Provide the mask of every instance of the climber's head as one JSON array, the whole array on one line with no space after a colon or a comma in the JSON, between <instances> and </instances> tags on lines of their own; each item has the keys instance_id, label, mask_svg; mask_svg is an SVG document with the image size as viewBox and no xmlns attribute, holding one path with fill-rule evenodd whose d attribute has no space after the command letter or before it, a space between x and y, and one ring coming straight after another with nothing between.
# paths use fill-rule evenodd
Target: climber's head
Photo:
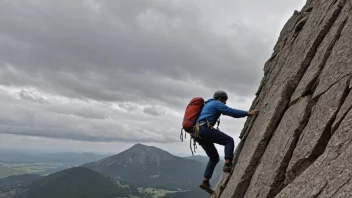
<instances>
[{"instance_id":1,"label":"climber's head","mask_svg":"<svg viewBox=\"0 0 352 198\"><path fill-rule=\"evenodd\" d=\"M220 91L216 91L213 96L213 98L220 101L225 104L226 104L226 102L228 98L227 93L223 91L219 90Z\"/></svg>"}]
</instances>

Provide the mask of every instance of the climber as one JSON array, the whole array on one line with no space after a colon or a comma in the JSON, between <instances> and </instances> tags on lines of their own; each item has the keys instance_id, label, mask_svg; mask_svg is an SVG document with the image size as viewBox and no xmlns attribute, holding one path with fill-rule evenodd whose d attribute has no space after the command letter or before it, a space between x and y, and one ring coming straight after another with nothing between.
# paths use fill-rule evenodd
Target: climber
<instances>
[{"instance_id":1,"label":"climber","mask_svg":"<svg viewBox=\"0 0 352 198\"><path fill-rule=\"evenodd\" d=\"M260 112L257 108L251 111L246 111L229 108L226 104L228 98L227 93L223 91L216 91L213 96L213 98L206 101L204 106L196 122L195 129L192 134L192 138L203 148L209 158L209 160L204 173L204 179L200 186L201 188L209 193L213 192L210 186L209 180L211 179L215 167L219 161L219 155L215 146L214 143L225 146L225 164L223 168L223 172L231 172L232 168L232 162L234 150L234 142L233 138L229 136L217 129L213 128L219 118L221 114L237 118L256 115Z\"/></svg>"}]
</instances>

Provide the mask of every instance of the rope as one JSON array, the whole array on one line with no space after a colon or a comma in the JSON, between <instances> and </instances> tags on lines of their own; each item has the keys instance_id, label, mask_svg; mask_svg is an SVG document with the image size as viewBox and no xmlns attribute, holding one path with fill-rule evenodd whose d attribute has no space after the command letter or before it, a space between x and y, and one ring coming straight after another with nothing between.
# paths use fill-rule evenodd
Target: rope
<instances>
[{"instance_id":1,"label":"rope","mask_svg":"<svg viewBox=\"0 0 352 198\"><path fill-rule=\"evenodd\" d=\"M182 128L181 130L180 139L183 143L183 132L182 134L183 130Z\"/></svg>"},{"instance_id":2,"label":"rope","mask_svg":"<svg viewBox=\"0 0 352 198\"><path fill-rule=\"evenodd\" d=\"M196 146L196 142L197 141L193 140L194 144L193 143L194 147L194 151L196 154L197 144Z\"/></svg>"},{"instance_id":3,"label":"rope","mask_svg":"<svg viewBox=\"0 0 352 198\"><path fill-rule=\"evenodd\" d=\"M181 130L180 137L180 139L183 143L183 127ZM184 138L186 139L186 131L185 134Z\"/></svg>"},{"instance_id":4,"label":"rope","mask_svg":"<svg viewBox=\"0 0 352 198\"><path fill-rule=\"evenodd\" d=\"M194 138L195 137L191 137L190 142L190 149L192 153L193 157L195 155L193 154L197 152L196 151L197 147L196 142ZM191 142L193 138L193 143L194 151L193 153L192 147L192 143Z\"/></svg>"},{"instance_id":5,"label":"rope","mask_svg":"<svg viewBox=\"0 0 352 198\"><path fill-rule=\"evenodd\" d=\"M190 139L190 149L192 153L193 156L194 154L195 153L196 153L197 146L196 142L195 137L194 138L191 134ZM194 130L196 133L195 135L197 139L199 137L200 138L197 130L199 130L199 126L204 125L202 124L200 125L198 125L194 126ZM182 133L183 129L181 129L181 131L180 138L183 143L183 135ZM192 146L192 140L193 138L193 143L194 151L193 153ZM209 126L209 122L207 121L208 126ZM185 134L185 140L186 138L186 132Z\"/></svg>"},{"instance_id":6,"label":"rope","mask_svg":"<svg viewBox=\"0 0 352 198\"><path fill-rule=\"evenodd\" d=\"M196 140L195 142L194 137L191 136L190 141L190 149L192 153L193 156L194 154L195 152L196 154L196 147L197 149ZM183 143L183 129L181 129L180 138L180 139ZM193 138L194 153L193 151L192 148L192 143L191 142ZM185 134L185 140L186 138L186 132Z\"/></svg>"},{"instance_id":7,"label":"rope","mask_svg":"<svg viewBox=\"0 0 352 198\"><path fill-rule=\"evenodd\" d=\"M192 153L192 156L194 156L194 153L193 153L191 141L193 138L191 138L190 141L190 149Z\"/></svg>"}]
</instances>

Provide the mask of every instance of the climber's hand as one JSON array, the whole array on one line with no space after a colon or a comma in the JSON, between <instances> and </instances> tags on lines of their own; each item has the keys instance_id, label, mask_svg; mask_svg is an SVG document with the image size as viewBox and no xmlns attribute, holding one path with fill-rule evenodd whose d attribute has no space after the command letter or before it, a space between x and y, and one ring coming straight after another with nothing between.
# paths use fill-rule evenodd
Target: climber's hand
<instances>
[{"instance_id":1,"label":"climber's hand","mask_svg":"<svg viewBox=\"0 0 352 198\"><path fill-rule=\"evenodd\" d=\"M258 115L257 114L259 113L259 109L255 109L253 110L248 112L248 116Z\"/></svg>"}]
</instances>

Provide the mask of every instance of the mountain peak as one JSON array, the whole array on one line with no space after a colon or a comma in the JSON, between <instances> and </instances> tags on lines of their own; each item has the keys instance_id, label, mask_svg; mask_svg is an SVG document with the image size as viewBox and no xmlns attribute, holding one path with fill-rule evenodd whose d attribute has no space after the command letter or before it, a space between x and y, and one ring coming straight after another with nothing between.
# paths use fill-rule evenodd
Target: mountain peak
<instances>
[{"instance_id":1,"label":"mountain peak","mask_svg":"<svg viewBox=\"0 0 352 198\"><path fill-rule=\"evenodd\" d=\"M139 143L138 143L134 145L128 149L123 152L132 152L136 153L148 151L155 152L163 152L167 153L167 152L161 149L154 146L150 146Z\"/></svg>"},{"instance_id":2,"label":"mountain peak","mask_svg":"<svg viewBox=\"0 0 352 198\"><path fill-rule=\"evenodd\" d=\"M132 161L143 163L147 162L158 162L166 160L173 160L178 157L172 155L168 152L154 146L149 146L139 143L136 144L130 148L119 154L126 156L131 163L132 163Z\"/></svg>"},{"instance_id":3,"label":"mountain peak","mask_svg":"<svg viewBox=\"0 0 352 198\"><path fill-rule=\"evenodd\" d=\"M206 165L197 161L175 156L159 148L152 146L147 146L139 143L132 146L126 150L120 153L98 161L86 164L84 166L97 171L126 182L145 186L146 185L156 187L172 189L188 189L192 184L196 183L203 174ZM214 178L218 178L216 174L214 174Z\"/></svg>"},{"instance_id":4,"label":"mountain peak","mask_svg":"<svg viewBox=\"0 0 352 198\"><path fill-rule=\"evenodd\" d=\"M150 148L153 148L158 149L156 147L152 146L145 145L140 143L138 143L134 145L129 149L135 148L142 149Z\"/></svg>"},{"instance_id":5,"label":"mountain peak","mask_svg":"<svg viewBox=\"0 0 352 198\"><path fill-rule=\"evenodd\" d=\"M131 147L146 147L148 146L141 143L136 143L136 144Z\"/></svg>"},{"instance_id":6,"label":"mountain peak","mask_svg":"<svg viewBox=\"0 0 352 198\"><path fill-rule=\"evenodd\" d=\"M179 158L173 155L168 152L161 149L153 146L149 146L139 143L137 143L128 149L120 153L101 160L94 163L106 164L104 165L121 164L146 164L155 163L159 164L162 161L166 161L175 160Z\"/></svg>"}]
</instances>

